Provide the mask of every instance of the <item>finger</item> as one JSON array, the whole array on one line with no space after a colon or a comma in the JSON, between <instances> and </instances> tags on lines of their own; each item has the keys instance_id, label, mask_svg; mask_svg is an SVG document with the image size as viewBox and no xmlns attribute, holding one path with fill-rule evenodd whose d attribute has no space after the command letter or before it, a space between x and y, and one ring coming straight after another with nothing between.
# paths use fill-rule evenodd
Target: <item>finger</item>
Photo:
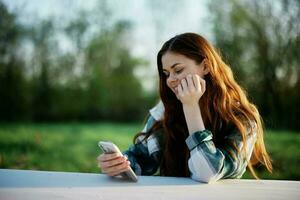
<instances>
[{"instance_id":1,"label":"finger","mask_svg":"<svg viewBox=\"0 0 300 200\"><path fill-rule=\"evenodd\" d=\"M118 158L113 160L102 162L100 162L100 165L104 168L106 168L118 165L126 161L124 157L120 157Z\"/></svg>"},{"instance_id":2,"label":"finger","mask_svg":"<svg viewBox=\"0 0 300 200\"><path fill-rule=\"evenodd\" d=\"M110 172L108 173L110 176L114 176L118 175L123 172L128 171L130 168L130 162L126 162L128 163L125 165L119 166L121 167L117 169L117 171Z\"/></svg>"},{"instance_id":3,"label":"finger","mask_svg":"<svg viewBox=\"0 0 300 200\"><path fill-rule=\"evenodd\" d=\"M125 156L120 156L122 157L118 157L114 159L102 161L98 160L98 164L97 164L99 168L104 169L105 169L118 164L128 160L129 159Z\"/></svg>"},{"instance_id":4,"label":"finger","mask_svg":"<svg viewBox=\"0 0 300 200\"><path fill-rule=\"evenodd\" d=\"M115 176L121 174L123 172L125 172L129 170L130 168L131 167L128 166L124 167L122 170L121 168L118 172L112 173L107 174L110 176Z\"/></svg>"},{"instance_id":5,"label":"finger","mask_svg":"<svg viewBox=\"0 0 300 200\"><path fill-rule=\"evenodd\" d=\"M106 154L103 153L101 154L97 157L97 161L99 161L99 162L103 160L103 156Z\"/></svg>"},{"instance_id":6,"label":"finger","mask_svg":"<svg viewBox=\"0 0 300 200\"><path fill-rule=\"evenodd\" d=\"M105 172L109 174L110 173L114 173L119 172L119 171L127 166L130 166L130 162L129 161L125 161L127 162L124 162L121 164L108 168L104 171L107 171Z\"/></svg>"},{"instance_id":7,"label":"finger","mask_svg":"<svg viewBox=\"0 0 300 200\"><path fill-rule=\"evenodd\" d=\"M183 93L183 89L180 83L177 87L178 95L179 96L181 96Z\"/></svg>"},{"instance_id":8,"label":"finger","mask_svg":"<svg viewBox=\"0 0 300 200\"><path fill-rule=\"evenodd\" d=\"M206 89L206 81L204 79L200 78L199 77L201 88L202 93L204 93Z\"/></svg>"},{"instance_id":9,"label":"finger","mask_svg":"<svg viewBox=\"0 0 300 200\"><path fill-rule=\"evenodd\" d=\"M105 154L101 154L98 158L99 158L99 161L106 161L110 160L115 159L121 156L121 154L119 153L113 153L109 154L103 153Z\"/></svg>"},{"instance_id":10,"label":"finger","mask_svg":"<svg viewBox=\"0 0 300 200\"><path fill-rule=\"evenodd\" d=\"M195 74L192 76L192 77L196 90L202 89L201 88L200 79L199 75Z\"/></svg>"},{"instance_id":11,"label":"finger","mask_svg":"<svg viewBox=\"0 0 300 200\"><path fill-rule=\"evenodd\" d=\"M128 157L125 153L123 156L125 159L126 160L128 160Z\"/></svg>"},{"instance_id":12,"label":"finger","mask_svg":"<svg viewBox=\"0 0 300 200\"><path fill-rule=\"evenodd\" d=\"M191 91L195 90L195 86L193 82L192 75L189 74L186 78L187 80L188 85L188 89Z\"/></svg>"},{"instance_id":13,"label":"finger","mask_svg":"<svg viewBox=\"0 0 300 200\"><path fill-rule=\"evenodd\" d=\"M183 91L183 93L188 91L187 81L185 77L184 79L181 80L181 84Z\"/></svg>"}]
</instances>

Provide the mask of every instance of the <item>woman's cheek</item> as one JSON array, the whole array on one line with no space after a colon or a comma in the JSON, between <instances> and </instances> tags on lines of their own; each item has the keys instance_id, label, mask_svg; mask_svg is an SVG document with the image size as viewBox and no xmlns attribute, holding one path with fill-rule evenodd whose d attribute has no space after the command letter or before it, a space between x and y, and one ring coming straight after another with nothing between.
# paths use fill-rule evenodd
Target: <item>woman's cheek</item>
<instances>
[{"instance_id":1,"label":"woman's cheek","mask_svg":"<svg viewBox=\"0 0 300 200\"><path fill-rule=\"evenodd\" d=\"M186 74L181 74L178 76L178 80L180 84L182 82L180 81L186 77Z\"/></svg>"}]
</instances>

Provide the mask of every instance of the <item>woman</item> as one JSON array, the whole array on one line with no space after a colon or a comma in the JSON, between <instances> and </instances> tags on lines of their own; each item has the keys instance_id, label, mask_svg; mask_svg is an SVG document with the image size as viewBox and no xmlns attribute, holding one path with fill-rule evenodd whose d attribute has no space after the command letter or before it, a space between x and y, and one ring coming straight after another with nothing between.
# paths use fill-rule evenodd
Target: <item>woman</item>
<instances>
[{"instance_id":1,"label":"woman","mask_svg":"<svg viewBox=\"0 0 300 200\"><path fill-rule=\"evenodd\" d=\"M98 157L99 165L103 172L111 176L117 175L131 167L138 175L153 175L158 171L161 176L189 177L200 182L209 182L227 178L240 178L248 167L253 176L257 178L252 166L259 163L264 165L271 173L272 167L269 156L264 145L262 124L259 113L255 106L248 101L245 93L234 79L230 67L224 63L216 49L205 39L199 35L192 33L184 33L168 40L162 47L157 56L157 62L160 81L160 92L161 102L157 106L150 110L150 115L143 131L134 138L134 145L124 152L124 156L113 154L103 154Z\"/></svg>"}]
</instances>

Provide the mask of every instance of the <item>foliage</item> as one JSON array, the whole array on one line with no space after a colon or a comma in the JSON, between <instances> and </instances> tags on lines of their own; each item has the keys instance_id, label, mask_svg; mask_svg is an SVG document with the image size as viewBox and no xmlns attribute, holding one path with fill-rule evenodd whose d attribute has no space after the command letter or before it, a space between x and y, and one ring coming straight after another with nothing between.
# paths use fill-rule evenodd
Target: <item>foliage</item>
<instances>
[{"instance_id":1,"label":"foliage","mask_svg":"<svg viewBox=\"0 0 300 200\"><path fill-rule=\"evenodd\" d=\"M97 6L89 12L82 10L77 11L72 19L66 20L55 18L43 19L36 19L34 23L29 24L21 23L19 14L10 10L0 1L0 121L78 121L85 120L90 121L107 120L130 121L141 119L149 108L154 105L157 95L143 90L141 82L134 74L137 67L142 67L146 70L147 58L138 58L131 55L132 30L133 24L129 21L112 19L113 10L109 7L108 0L99 1ZM299 24L300 12L300 5L298 0L283 0L274 2L270 0L248 0L242 1L230 0L224 1L216 0L209 3L211 22L216 45L224 55L225 60L230 64L238 81L249 93L249 98L257 105L268 128L300 130L299 120L300 110L298 103L300 99L300 56L300 28ZM153 1L146 3L153 15L157 38L163 37L165 19L161 16L163 7L160 1ZM183 5L183 1L177 1L170 4L166 10L169 17ZM64 49L64 45L70 48Z\"/></svg>"},{"instance_id":2,"label":"foliage","mask_svg":"<svg viewBox=\"0 0 300 200\"><path fill-rule=\"evenodd\" d=\"M300 7L299 1L292 0L284 1L275 1L266 0L240 1L230 0L225 3L222 1L212 1L209 8L212 12L216 44L224 54L225 58L236 73L237 80L249 91L249 95L258 106L265 121L268 127L278 128L287 127L296 129L300 128L299 118L300 110L297 104L300 99L300 76L299 59L300 51L299 47L300 43L300 29L299 25Z\"/></svg>"},{"instance_id":3,"label":"foliage","mask_svg":"<svg viewBox=\"0 0 300 200\"><path fill-rule=\"evenodd\" d=\"M26 87L26 83L25 79L23 75L24 71L24 62L17 50L23 38L22 36L23 28L20 24L16 23L16 16L13 14L8 12L4 4L0 1L0 102L0 120L17 120L25 117L26 108L27 108ZM17 116L16 113L20 113Z\"/></svg>"},{"instance_id":4,"label":"foliage","mask_svg":"<svg viewBox=\"0 0 300 200\"><path fill-rule=\"evenodd\" d=\"M50 121L81 120L116 120L127 121L141 119L148 108L153 105L153 101L149 102L146 98L140 82L134 75L134 68L145 65L144 59L132 57L130 50L130 34L131 24L127 21L118 21L110 24L109 9L102 5L92 13L88 14L82 11L71 21L60 24L54 19L39 20L34 24L19 24L17 14L10 13L4 3L0 2L1 13L0 48L0 56L1 60L0 67L0 121L35 121L39 122ZM64 35L65 39L71 42L73 46L72 50L66 51L61 48L59 34ZM91 17L97 17L99 23L91 24Z\"/></svg>"}]
</instances>

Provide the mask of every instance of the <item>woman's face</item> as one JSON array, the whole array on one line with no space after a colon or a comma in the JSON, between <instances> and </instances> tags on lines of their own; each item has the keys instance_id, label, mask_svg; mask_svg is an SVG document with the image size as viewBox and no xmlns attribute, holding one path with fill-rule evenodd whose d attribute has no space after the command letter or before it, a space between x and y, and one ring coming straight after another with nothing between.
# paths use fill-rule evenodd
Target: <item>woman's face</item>
<instances>
[{"instance_id":1,"label":"woman's face","mask_svg":"<svg viewBox=\"0 0 300 200\"><path fill-rule=\"evenodd\" d=\"M177 95L177 90L175 89L181 81L183 79L189 74L197 74L202 78L208 73L204 66L204 62L198 64L193 60L181 54L176 53L168 51L162 57L162 62L163 72L166 76L166 83L169 88Z\"/></svg>"}]
</instances>

